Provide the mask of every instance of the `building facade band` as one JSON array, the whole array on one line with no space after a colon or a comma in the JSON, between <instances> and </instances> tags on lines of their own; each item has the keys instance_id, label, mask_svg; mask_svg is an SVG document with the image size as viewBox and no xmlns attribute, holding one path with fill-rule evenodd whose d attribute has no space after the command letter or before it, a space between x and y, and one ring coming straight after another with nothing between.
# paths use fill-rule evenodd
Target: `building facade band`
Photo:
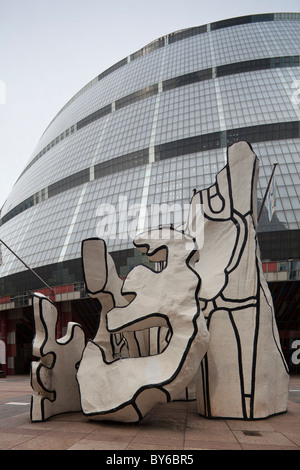
<instances>
[{"instance_id":1,"label":"building facade band","mask_svg":"<svg viewBox=\"0 0 300 470\"><path fill-rule=\"evenodd\" d=\"M261 205L275 161L279 162L276 169L276 211L270 221L265 207L257 229L265 273L275 304L276 316L284 352L291 369L297 371L299 367L291 362L293 341L300 338L299 302L300 252L300 123L300 13L272 13L229 19L172 33L158 39L114 65L96 77L65 104L46 129L1 210L0 238L6 243L53 288L54 295L2 245L2 264L0 268L0 295L1 337L6 345L6 372L11 373L26 372L34 329L30 296L33 290L41 290L56 302L61 313L58 334L63 333L69 319L84 324L88 337L92 337L97 327L99 308L85 293L81 263L81 240L98 235L105 209L114 207L119 221L128 215L128 208L134 208L139 229L147 226L147 221L137 209L164 204L181 208L189 202L194 188L202 189L211 185L216 175L225 165L227 147L238 140L248 140L260 161L258 198ZM146 260L134 249L127 229L118 224L118 230L107 238L108 249L115 261L120 276L125 276L133 266Z\"/></svg>"}]
</instances>

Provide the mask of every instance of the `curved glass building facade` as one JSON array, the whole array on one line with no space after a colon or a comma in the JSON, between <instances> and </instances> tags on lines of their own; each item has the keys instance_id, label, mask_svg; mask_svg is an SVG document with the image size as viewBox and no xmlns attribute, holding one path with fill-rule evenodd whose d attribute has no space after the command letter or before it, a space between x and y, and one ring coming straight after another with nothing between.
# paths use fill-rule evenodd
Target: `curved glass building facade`
<instances>
[{"instance_id":1,"label":"curved glass building facade","mask_svg":"<svg viewBox=\"0 0 300 470\"><path fill-rule=\"evenodd\" d=\"M46 129L1 210L0 238L54 289L57 301L73 317L82 317L84 295L81 262L81 240L98 235L103 207L115 207L120 218L128 208L149 207L154 204L188 204L194 188L201 189L213 184L216 173L225 166L227 146L239 140L248 140L260 161L258 197L261 204L275 161L279 162L276 169L276 212L270 222L264 208L258 229L263 262L278 313L279 328L285 348L290 349L290 339L300 335L299 309L300 235L300 73L300 13L275 13L234 18L175 32L158 39L114 65L93 79L61 109ZM2 337L8 336L10 316L19 308L25 316L26 304L30 304L30 291L45 286L9 251L2 246L2 264L0 268L0 304L4 326ZM115 261L120 275L124 277L130 268L140 262L140 256L133 247L131 239L118 223L116 233L108 239L108 249ZM142 224L141 213L136 223ZM63 301L69 301L66 309Z\"/></svg>"}]
</instances>

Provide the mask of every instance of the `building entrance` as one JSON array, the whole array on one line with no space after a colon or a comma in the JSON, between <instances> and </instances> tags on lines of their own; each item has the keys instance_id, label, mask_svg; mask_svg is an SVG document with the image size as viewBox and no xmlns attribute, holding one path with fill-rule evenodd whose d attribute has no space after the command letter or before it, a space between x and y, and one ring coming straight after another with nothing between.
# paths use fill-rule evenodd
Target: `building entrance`
<instances>
[{"instance_id":1,"label":"building entrance","mask_svg":"<svg viewBox=\"0 0 300 470\"><path fill-rule=\"evenodd\" d=\"M30 374L30 366L33 359L32 354L32 345L34 334L34 328L33 321L29 318L25 316L22 322L16 324L16 346L15 369L15 374Z\"/></svg>"}]
</instances>

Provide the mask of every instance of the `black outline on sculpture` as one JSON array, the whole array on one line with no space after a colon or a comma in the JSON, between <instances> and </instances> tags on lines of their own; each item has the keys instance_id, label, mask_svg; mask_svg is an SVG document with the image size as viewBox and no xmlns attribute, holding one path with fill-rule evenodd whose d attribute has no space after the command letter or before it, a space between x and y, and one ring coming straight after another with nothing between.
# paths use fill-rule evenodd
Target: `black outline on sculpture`
<instances>
[{"instance_id":1,"label":"black outline on sculpture","mask_svg":"<svg viewBox=\"0 0 300 470\"><path fill-rule=\"evenodd\" d=\"M212 384L210 378L209 351L199 359L199 369L202 380L201 394L204 408L203 416L210 418L237 419L265 419L273 414L262 417L255 417L255 399L261 305L263 299L269 310L272 339L287 374L288 369L275 332L276 324L273 306L267 295L267 285L262 282L263 278L256 229L256 209L253 205L256 198L256 180L258 168L258 159L249 143L245 141L240 141L248 146L253 160L252 172L247 183L250 189L242 203L246 209L244 213L238 209L239 203L234 191L240 191L240 185L233 187L234 181L230 161L230 150L235 144L227 148L227 164L218 172L212 185L202 190L194 190L190 203L192 207L194 197L199 199L200 203L205 205L204 218L208 223L229 223L228 233L229 249L222 261L216 293L212 289L210 295L205 295L205 290L201 291L202 281L197 269L190 262L201 264L201 248L197 248L197 236L191 236L189 228L193 221L189 214L185 227L159 226L156 230L152 229L138 236L133 245L145 253L150 259L164 249L164 269L157 271L148 266L142 265L143 269L159 276L169 265L170 248L162 237L154 238L157 247L151 250L151 243L141 242L144 235L154 232L161 234L164 229L178 233L193 241L195 246L185 257L179 258L195 276L194 313L189 319L193 326L191 335L189 329L182 356L173 369L171 376L156 383L147 383L138 387L131 397L118 405L103 411L88 412L83 410L79 374L86 348L90 343L98 348L104 365L121 364L121 361L139 360L144 358L138 334L138 323L153 318L153 324L144 328L149 331L154 325L156 329L156 353L150 355L161 356L169 346L174 335L172 320L167 313L154 312L138 316L133 315L132 320L124 321L117 327L109 327L107 314L115 308L125 311L136 298L138 290L126 290L126 279L118 285L118 298L123 297L127 303L119 306L113 288L108 285L109 275L108 251L105 241L94 237L82 241L81 249L83 274L87 292L92 296L96 297L101 308L98 329L103 321L102 314L101 294L110 296L112 307L105 311L105 326L110 339L112 358L107 355L105 348L95 341L96 336L85 344L78 366L76 377L83 414L88 417L103 419L110 419L110 415L129 407L133 408L137 420L143 419L143 411L138 407L137 399L145 390L157 390L164 394L167 402L173 399L166 386L176 379L182 370L193 343L199 332L197 320L205 314L206 326L209 332L214 314L221 311L231 328L230 333L235 340L234 359L237 363L239 381L241 416L217 416L212 411L210 391ZM90 290L85 270L84 244L90 241L99 241L104 249L102 259L101 274L105 268L105 273L100 290ZM251 281L255 291L252 295L231 298L226 293L226 289L231 286L235 287L231 278L232 273L245 263L243 256L247 248L252 257L254 277ZM252 348L248 354L249 359L246 367L243 361L243 333L234 317L239 311L247 315L247 309L255 309L251 331ZM57 359L55 352L49 352L44 357L48 356L51 361L50 365L39 364L35 370L36 378L41 388L47 393L52 393L56 400L56 391L47 390L39 374L43 367L53 369ZM137 356L130 356L130 347L126 338L126 327L130 330L138 352ZM116 356L116 349L122 350L127 345L129 356ZM42 308L43 299L39 299L40 320L44 322ZM182 246L178 243L174 252L182 253ZM44 346L47 342L46 337L40 347L42 357ZM44 404L45 397L42 401L42 413L44 418ZM205 250L210 253L212 241ZM187 383L184 391L188 400ZM160 342L162 332L164 336L164 343ZM246 383L251 386L246 391ZM219 177L225 178L219 183ZM43 323L47 334L47 325ZM283 414L285 410L274 414ZM137 329L130 328L137 324ZM115 267L111 257L113 269Z\"/></svg>"},{"instance_id":2,"label":"black outline on sculpture","mask_svg":"<svg viewBox=\"0 0 300 470\"><path fill-rule=\"evenodd\" d=\"M40 377L44 370L53 371L58 359L56 351L50 351L45 353L44 350L50 338L48 325L44 315L43 304L46 302L53 306L56 312L56 318L54 327L55 333L55 343L58 348L68 345L74 340L76 329L81 331L84 339L84 344L86 344L84 332L81 326L77 323L72 323L65 336L61 338L56 338L59 313L57 305L45 296L33 294L31 299L38 298L38 316L43 328L44 337L42 343L38 346L36 346L40 353L39 360L31 362L30 377L30 381L32 389L35 390L34 379L35 379L39 388L36 392L41 399L40 403L41 422L57 414L63 413L66 411L62 411L58 413L53 413L49 416L45 417L45 403L48 399L49 402L54 404L57 400L57 390L48 390ZM36 396L32 396L31 400L30 417L31 421L40 421L33 418L33 403ZM44 362L48 357L52 357L51 363L48 364ZM74 378L75 376L78 362L74 364ZM37 332L32 343L36 340L38 334ZM53 396L50 398L49 393ZM63 343L59 341L63 339Z\"/></svg>"},{"instance_id":3,"label":"black outline on sculpture","mask_svg":"<svg viewBox=\"0 0 300 470\"><path fill-rule=\"evenodd\" d=\"M91 413L83 412L87 417L98 416L105 416L114 413L131 405L138 414L140 420L143 415L136 402L137 398L143 391L153 389L159 390L165 394L167 401L171 400L170 394L164 387L172 382L178 375L181 371L191 347L198 333L198 328L197 321L201 313L199 301L199 292L201 284L201 279L197 273L190 264L190 261L197 252L197 247L189 252L185 259L186 267L194 273L197 287L195 291L194 298L195 313L190 320L193 325L193 334L188 336L188 340L180 361L173 372L171 376L158 383L146 384L139 387L134 394L132 398L122 403L118 406L108 410ZM125 329L130 326L150 318L156 319L160 317L164 319L168 328L168 345L156 355L162 354L169 345L172 340L173 334L172 322L167 315L159 313L152 313L145 316L141 315L140 319L134 320L130 322L123 324L118 328L108 330L112 333ZM163 249L166 249L166 263L168 267L169 248L167 244L163 244L156 248L150 251L150 244L146 243L139 243L134 240L134 245L140 249L146 249L146 255L150 258ZM107 361L104 350L90 339L89 343L93 343L101 352L103 362L106 364L116 363L118 361L126 361L132 358L116 358L111 361ZM195 239L186 234L181 230L177 230L170 226L160 226L156 231L161 232L164 228L182 234L184 238L192 240L195 245ZM136 295L136 292L126 291L123 283L121 291L122 295ZM155 275L160 276L161 272L154 271L151 267L143 265L144 269L149 270ZM103 293L112 293L105 290L107 281L103 288ZM89 239L82 241L82 245L89 240ZM124 306L120 309L126 309L128 306ZM114 299L114 306L116 304Z\"/></svg>"},{"instance_id":4,"label":"black outline on sculpture","mask_svg":"<svg viewBox=\"0 0 300 470\"><path fill-rule=\"evenodd\" d=\"M210 329L210 324L213 314L218 311L226 311L235 334L238 357L241 396L241 403L244 419L254 419L254 405L256 381L255 382L260 312L260 295L263 294L273 314L272 325L273 337L274 343L280 354L284 368L288 374L288 369L279 346L274 336L274 322L275 320L273 308L269 305L265 291L265 287L261 284L259 264L259 248L256 230L255 233L255 250L256 292L254 296L250 296L246 298L236 299L225 298L224 291L230 282L230 275L240 264L249 237L248 224L250 223L256 228L255 211L253 205L256 188L254 183L255 173L257 169L258 161L257 156L253 165L251 180L251 193L249 198L250 206L248 211L242 214L234 208L233 194L231 178L231 172L229 160L229 150L234 144L227 148L227 163L223 169L216 175L215 182L209 188L197 191L194 193L193 197L198 194L202 203L203 203L204 192L208 194L208 205L211 211L209 197L209 193L212 187L216 186L219 195L219 187L217 179L222 172L226 171L228 184L228 192L230 208L230 218L214 218L204 212L204 217L209 220L217 223L230 220L236 225L237 231L234 247L231 257L224 269L224 283L220 290L211 298L200 297L200 300L205 303L205 310L211 300L214 306L209 312L205 312L208 330ZM234 319L232 313L237 311L246 309L252 307L256 309L255 320L254 343L253 348L251 382L251 394L245 393L244 382L244 374L242 360L241 339ZM208 361L207 356L203 360L201 367L203 378L203 388L206 383L206 388L203 392L205 412L204 416L209 418L213 417L210 410ZM250 416L247 415L245 399L250 397ZM218 306L218 298L232 305L227 307L223 305ZM239 141L246 143L255 156L255 154L250 143L245 141ZM237 418L230 416L219 416L226 419ZM240 236L244 236L240 247L239 246ZM251 217L251 222L247 222L246 217ZM244 235L241 232L241 228L244 228ZM227 207L224 203L222 211ZM221 215L221 210L215 213ZM233 259L236 258L232 267Z\"/></svg>"}]
</instances>

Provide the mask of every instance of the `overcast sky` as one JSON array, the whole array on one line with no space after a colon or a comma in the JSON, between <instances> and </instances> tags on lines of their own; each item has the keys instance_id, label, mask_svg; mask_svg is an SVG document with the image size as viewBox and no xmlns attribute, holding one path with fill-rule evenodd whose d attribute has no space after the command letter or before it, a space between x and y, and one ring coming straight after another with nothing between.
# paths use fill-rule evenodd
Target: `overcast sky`
<instances>
[{"instance_id":1,"label":"overcast sky","mask_svg":"<svg viewBox=\"0 0 300 470\"><path fill-rule=\"evenodd\" d=\"M19 175L25 166L43 132L53 118L69 99L91 80L112 65L156 39L177 30L200 25L228 18L252 14L274 12L300 12L299 0L253 0L249 3L238 0L59 0L0 0L0 159L1 163L0 176L0 209Z\"/></svg>"}]
</instances>

